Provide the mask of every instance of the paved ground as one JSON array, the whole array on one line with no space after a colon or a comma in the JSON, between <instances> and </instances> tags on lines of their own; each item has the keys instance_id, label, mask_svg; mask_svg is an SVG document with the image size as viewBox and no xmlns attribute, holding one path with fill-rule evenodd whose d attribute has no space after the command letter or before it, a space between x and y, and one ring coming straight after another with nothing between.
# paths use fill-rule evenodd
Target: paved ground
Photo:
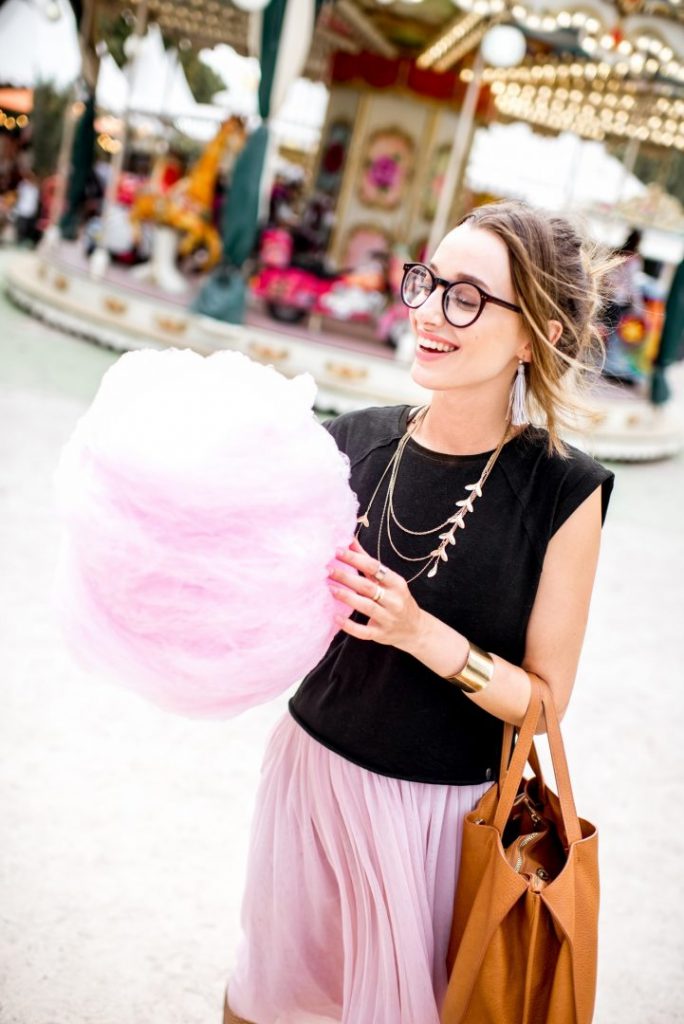
<instances>
[{"instance_id":1,"label":"paved ground","mask_svg":"<svg viewBox=\"0 0 684 1024\"><path fill-rule=\"evenodd\" d=\"M284 699L227 723L198 723L166 715L127 693L91 681L72 665L50 616L49 595L57 536L49 486L58 453L114 356L91 345L68 338L18 313L2 299L0 305L0 796L0 1024L218 1024L222 990L234 952L250 810L266 734L283 709ZM577 686L564 726L578 802L584 815L600 822L603 890L600 983L595 1024L673 1024L684 1019L682 778L684 611L684 460L617 468L617 486L607 526L590 627Z\"/></svg>"}]
</instances>

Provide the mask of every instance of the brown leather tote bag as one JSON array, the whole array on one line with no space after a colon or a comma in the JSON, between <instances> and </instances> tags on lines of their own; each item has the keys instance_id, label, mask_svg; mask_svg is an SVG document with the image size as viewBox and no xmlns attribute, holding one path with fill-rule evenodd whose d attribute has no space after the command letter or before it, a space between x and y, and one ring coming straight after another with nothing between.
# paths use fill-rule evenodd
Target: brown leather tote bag
<instances>
[{"instance_id":1,"label":"brown leather tote bag","mask_svg":"<svg viewBox=\"0 0 684 1024\"><path fill-rule=\"evenodd\" d=\"M485 793L475 810L465 817L461 859L448 960L449 984L441 1015L442 1024L591 1024L595 996L599 892L597 831L593 825L577 817L556 710L548 686L534 678L530 704L507 770L513 730L506 726L499 783ZM549 790L543 779L533 741L543 705L558 795ZM528 759L535 776L529 780L522 777Z\"/></svg>"}]
</instances>

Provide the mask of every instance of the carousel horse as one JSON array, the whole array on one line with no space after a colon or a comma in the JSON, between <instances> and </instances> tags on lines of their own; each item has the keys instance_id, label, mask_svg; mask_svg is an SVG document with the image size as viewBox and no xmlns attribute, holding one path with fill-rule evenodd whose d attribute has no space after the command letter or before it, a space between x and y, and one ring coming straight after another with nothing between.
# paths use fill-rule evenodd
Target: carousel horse
<instances>
[{"instance_id":1,"label":"carousel horse","mask_svg":"<svg viewBox=\"0 0 684 1024\"><path fill-rule=\"evenodd\" d=\"M242 118L233 116L223 123L187 176L179 180L165 191L159 176L154 175L148 186L139 192L133 203L130 216L135 227L147 222L155 226L162 245L165 264L176 255L186 257L201 249L206 253L204 264L206 269L212 268L221 257L221 242L219 234L212 222L212 207L220 165L226 153L236 156L246 142L246 131ZM182 290L180 283L174 284L169 264L165 277L171 285L167 290Z\"/></svg>"}]
</instances>

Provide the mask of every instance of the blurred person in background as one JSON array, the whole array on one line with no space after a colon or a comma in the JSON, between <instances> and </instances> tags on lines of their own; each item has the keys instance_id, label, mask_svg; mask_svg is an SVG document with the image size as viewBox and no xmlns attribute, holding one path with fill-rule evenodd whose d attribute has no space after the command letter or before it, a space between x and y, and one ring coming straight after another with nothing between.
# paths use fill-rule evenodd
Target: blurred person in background
<instances>
[{"instance_id":1,"label":"blurred person in background","mask_svg":"<svg viewBox=\"0 0 684 1024\"><path fill-rule=\"evenodd\" d=\"M604 368L604 375L614 382L629 385L636 383L636 377L626 355L620 333L621 320L628 315L643 317L644 307L641 283L643 264L639 251L642 236L640 231L632 229L623 245L617 251L617 255L623 256L623 262L611 273L608 285L610 300L603 311L603 321L606 332L606 356Z\"/></svg>"},{"instance_id":2,"label":"blurred person in background","mask_svg":"<svg viewBox=\"0 0 684 1024\"><path fill-rule=\"evenodd\" d=\"M33 171L27 170L23 175L17 187L17 196L13 211L13 218L15 222L17 243L35 245L39 239L40 235L37 225L40 211L40 190L38 180Z\"/></svg>"}]
</instances>

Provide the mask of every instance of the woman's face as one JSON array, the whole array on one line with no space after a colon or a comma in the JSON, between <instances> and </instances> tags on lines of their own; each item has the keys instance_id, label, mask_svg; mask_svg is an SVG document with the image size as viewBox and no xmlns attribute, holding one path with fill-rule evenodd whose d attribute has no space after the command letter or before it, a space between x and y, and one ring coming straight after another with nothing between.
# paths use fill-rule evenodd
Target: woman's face
<instances>
[{"instance_id":1,"label":"woman's face","mask_svg":"<svg viewBox=\"0 0 684 1024\"><path fill-rule=\"evenodd\" d=\"M419 308L410 310L410 320L416 339L416 353L410 373L417 384L434 391L444 391L452 388L484 385L491 380L510 385L520 358L528 361L530 357L529 343L522 316L514 311L488 302L476 322L465 328L454 327L445 319L442 307L443 288L439 286ZM451 281L470 280L494 297L518 304L511 277L508 249L498 235L465 223L452 231L441 242L429 264L436 276ZM428 350L423 346L431 342L448 345L450 349L447 353Z\"/></svg>"}]
</instances>

